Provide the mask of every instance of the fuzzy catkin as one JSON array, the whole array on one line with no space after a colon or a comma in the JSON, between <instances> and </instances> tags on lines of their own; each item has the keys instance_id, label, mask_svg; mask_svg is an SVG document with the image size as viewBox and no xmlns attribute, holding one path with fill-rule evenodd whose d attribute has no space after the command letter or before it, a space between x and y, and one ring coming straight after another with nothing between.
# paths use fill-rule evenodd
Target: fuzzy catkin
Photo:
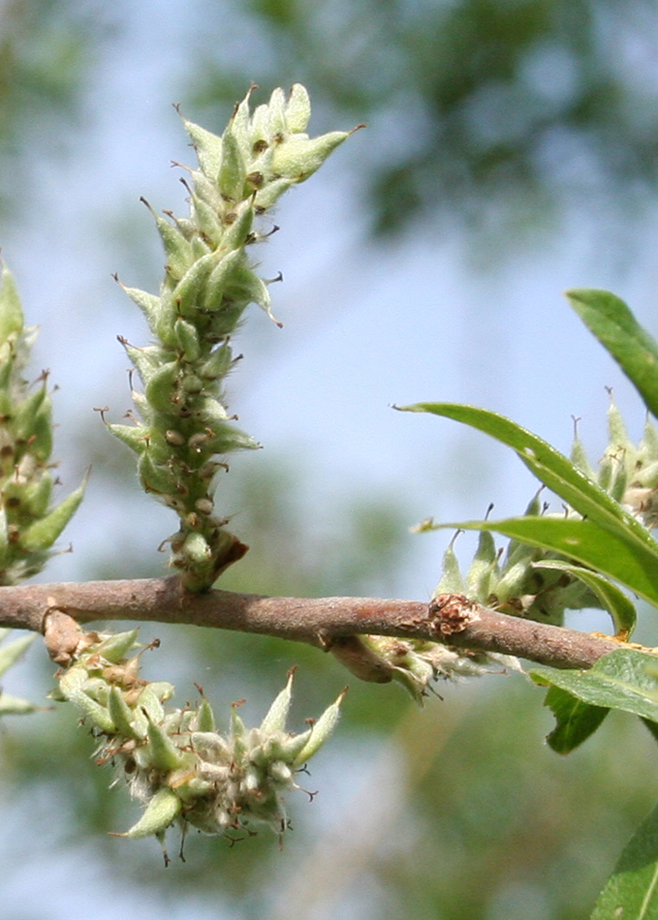
<instances>
[{"instance_id":1,"label":"fuzzy catkin","mask_svg":"<svg viewBox=\"0 0 658 920\"><path fill-rule=\"evenodd\" d=\"M179 530L168 538L171 548L170 564L179 570L184 586L190 591L207 591L225 568L242 557L248 548L226 528L228 521L214 513L214 480L218 471L226 468L225 456L235 450L257 448L257 442L238 428L225 403L224 382L234 363L230 341L248 304L259 304L272 319L268 282L257 276L248 250L269 235L259 229L259 218L271 209L284 191L309 177L351 132L332 132L311 140L305 132L310 116L310 103L305 87L295 84L287 98L281 89L274 90L268 103L250 110L251 90L235 110L221 138L187 120L183 121L198 158L198 169L186 169L190 208L188 217L161 216L151 209L166 252L165 274L158 296L133 288L124 288L145 315L155 343L142 348L123 342L143 386L132 394L139 416L132 425L111 424L108 428L138 454L138 472L144 489L179 514Z\"/></svg>"}]
</instances>

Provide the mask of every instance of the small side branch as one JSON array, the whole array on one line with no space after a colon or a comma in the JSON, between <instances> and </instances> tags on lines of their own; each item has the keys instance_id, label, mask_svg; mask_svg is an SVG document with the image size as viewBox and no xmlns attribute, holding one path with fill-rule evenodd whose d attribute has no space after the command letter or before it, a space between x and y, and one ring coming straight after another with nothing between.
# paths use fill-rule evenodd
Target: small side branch
<instances>
[{"instance_id":1,"label":"small side branch","mask_svg":"<svg viewBox=\"0 0 658 920\"><path fill-rule=\"evenodd\" d=\"M588 668L603 655L620 647L616 640L508 616L481 606L458 594L441 595L430 602L347 597L311 598L273 597L216 590L197 595L184 591L177 576L166 578L0 587L0 626L44 632L46 617L58 610L80 623L127 620L175 623L267 635L305 643L326 650L347 637L366 634L430 640L461 648L508 654L560 668Z\"/></svg>"}]
</instances>

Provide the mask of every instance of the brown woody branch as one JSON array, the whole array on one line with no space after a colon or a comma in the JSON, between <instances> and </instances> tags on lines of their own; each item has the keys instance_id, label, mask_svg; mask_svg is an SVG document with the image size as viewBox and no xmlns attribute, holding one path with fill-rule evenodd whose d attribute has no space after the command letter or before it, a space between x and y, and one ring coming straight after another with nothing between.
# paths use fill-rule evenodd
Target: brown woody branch
<instances>
[{"instance_id":1,"label":"brown woody branch","mask_svg":"<svg viewBox=\"0 0 658 920\"><path fill-rule=\"evenodd\" d=\"M0 626L28 629L44 633L47 615L59 610L78 622L130 620L176 623L262 634L306 643L325 650L334 649L340 659L361 653L353 637L366 634L431 640L459 648L512 655L559 668L588 668L603 655L620 647L618 641L501 614L477 604L458 594L441 595L431 602L345 597L315 598L272 597L215 590L199 596L184 592L176 575L166 578L0 587ZM364 658L362 678L388 680L387 676L368 675L368 663Z\"/></svg>"}]
</instances>

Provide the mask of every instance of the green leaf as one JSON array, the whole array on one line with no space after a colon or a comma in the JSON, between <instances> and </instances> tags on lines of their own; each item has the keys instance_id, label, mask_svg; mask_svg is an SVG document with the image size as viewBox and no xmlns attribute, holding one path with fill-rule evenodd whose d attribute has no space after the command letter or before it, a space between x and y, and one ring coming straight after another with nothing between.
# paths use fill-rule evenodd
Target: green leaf
<instances>
[{"instance_id":1,"label":"green leaf","mask_svg":"<svg viewBox=\"0 0 658 920\"><path fill-rule=\"evenodd\" d=\"M600 895L592 914L590 920L612 920L617 917L626 920L658 920L658 807L656 807L646 820L642 823L622 853L613 873Z\"/></svg>"},{"instance_id":2,"label":"green leaf","mask_svg":"<svg viewBox=\"0 0 658 920\"><path fill-rule=\"evenodd\" d=\"M639 392L646 405L654 416L658 416L658 344L637 322L629 308L621 299L606 291L592 289L567 291L567 296L572 306L589 329L618 363Z\"/></svg>"},{"instance_id":3,"label":"green leaf","mask_svg":"<svg viewBox=\"0 0 658 920\"><path fill-rule=\"evenodd\" d=\"M550 747L558 753L565 754L569 753L589 738L600 725L610 709L585 703L558 687L550 686L544 704L549 707L555 716L557 725L547 737L547 741Z\"/></svg>"},{"instance_id":4,"label":"green leaf","mask_svg":"<svg viewBox=\"0 0 658 920\"><path fill-rule=\"evenodd\" d=\"M616 637L625 642L634 630L637 618L636 608L626 594L600 574L588 569L558 560L544 560L534 564L534 568L548 568L563 571L581 580L590 587L599 598L604 608L611 614L616 630Z\"/></svg>"},{"instance_id":5,"label":"green leaf","mask_svg":"<svg viewBox=\"0 0 658 920\"><path fill-rule=\"evenodd\" d=\"M557 552L618 581L654 605L658 607L658 554L590 521L546 516L538 517L529 516L495 521L453 522L440 525L442 529L487 530L497 532L526 544Z\"/></svg>"},{"instance_id":6,"label":"green leaf","mask_svg":"<svg viewBox=\"0 0 658 920\"><path fill-rule=\"evenodd\" d=\"M582 702L603 708L623 710L658 723L658 656L637 649L622 648L602 657L589 671L561 670L545 667L535 667L528 673L537 684L560 688Z\"/></svg>"},{"instance_id":7,"label":"green leaf","mask_svg":"<svg viewBox=\"0 0 658 920\"><path fill-rule=\"evenodd\" d=\"M466 405L447 403L421 403L400 408L404 411L426 412L459 421L486 433L514 449L525 464L537 478L583 516L650 550L658 561L658 544L641 524L595 482L578 469L569 459L541 438L507 418L490 411Z\"/></svg>"},{"instance_id":8,"label":"green leaf","mask_svg":"<svg viewBox=\"0 0 658 920\"><path fill-rule=\"evenodd\" d=\"M0 675L4 674L10 667L16 663L35 639L37 634L32 633L18 638L14 641L0 649ZM0 716L6 715L27 714L37 711L39 707L23 699L3 693L0 687ZM7 629L0 629L0 643L10 634L11 630Z\"/></svg>"}]
</instances>

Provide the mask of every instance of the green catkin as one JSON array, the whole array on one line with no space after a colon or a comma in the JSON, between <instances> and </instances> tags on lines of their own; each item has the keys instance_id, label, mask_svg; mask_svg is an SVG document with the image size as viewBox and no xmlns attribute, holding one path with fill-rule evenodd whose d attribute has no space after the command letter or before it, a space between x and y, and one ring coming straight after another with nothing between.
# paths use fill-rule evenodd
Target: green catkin
<instances>
[{"instance_id":1,"label":"green catkin","mask_svg":"<svg viewBox=\"0 0 658 920\"><path fill-rule=\"evenodd\" d=\"M111 762L128 784L131 794L146 806L141 818L120 837L162 836L173 823L184 832L189 825L209 834L221 835L241 829L251 832L261 823L280 834L287 824L282 794L296 789L295 773L328 739L336 724L344 691L313 725L298 736L287 732L286 723L291 701L292 673L259 727L247 729L233 705L229 733L217 733L212 709L204 696L196 707L188 704L182 709L170 709L165 705L174 690L168 682L145 682L139 679L139 652L130 657L136 644L136 631L106 637L80 632L80 641L67 670L59 673L59 689L52 697L70 701L98 734L97 763Z\"/></svg>"},{"instance_id":2,"label":"green catkin","mask_svg":"<svg viewBox=\"0 0 658 920\"><path fill-rule=\"evenodd\" d=\"M83 497L84 484L55 507L50 506L53 484L51 455L53 443L52 407L45 373L33 384L29 384L23 377L37 331L24 327L23 313L15 280L3 264L0 268L0 585L13 585L40 572L53 553L53 545L75 512Z\"/></svg>"},{"instance_id":3,"label":"green catkin","mask_svg":"<svg viewBox=\"0 0 658 920\"><path fill-rule=\"evenodd\" d=\"M211 477L204 475L215 455L259 446L255 440L237 429L224 402L223 381L233 366L229 342L250 302L258 305L272 318L268 285L255 272L247 248L267 237L254 226L256 218L270 208L287 188L308 178L350 133L337 131L311 140L304 132L311 111L307 90L297 83L287 98L280 88L252 114L249 93L236 108L222 137L183 119L183 123L198 157L198 169L189 169L190 216L177 217L167 210L162 217L151 209L165 250L165 274L158 296L127 287L126 292L141 309L158 344L141 349L123 342L144 388L133 396L139 415L133 435L127 425L110 425L110 430L140 455L139 474L144 488L179 514L180 529L168 539L172 548L170 564L179 570L185 588L195 592L208 590L221 572L248 549L226 529L224 520L198 508L212 509Z\"/></svg>"}]
</instances>

